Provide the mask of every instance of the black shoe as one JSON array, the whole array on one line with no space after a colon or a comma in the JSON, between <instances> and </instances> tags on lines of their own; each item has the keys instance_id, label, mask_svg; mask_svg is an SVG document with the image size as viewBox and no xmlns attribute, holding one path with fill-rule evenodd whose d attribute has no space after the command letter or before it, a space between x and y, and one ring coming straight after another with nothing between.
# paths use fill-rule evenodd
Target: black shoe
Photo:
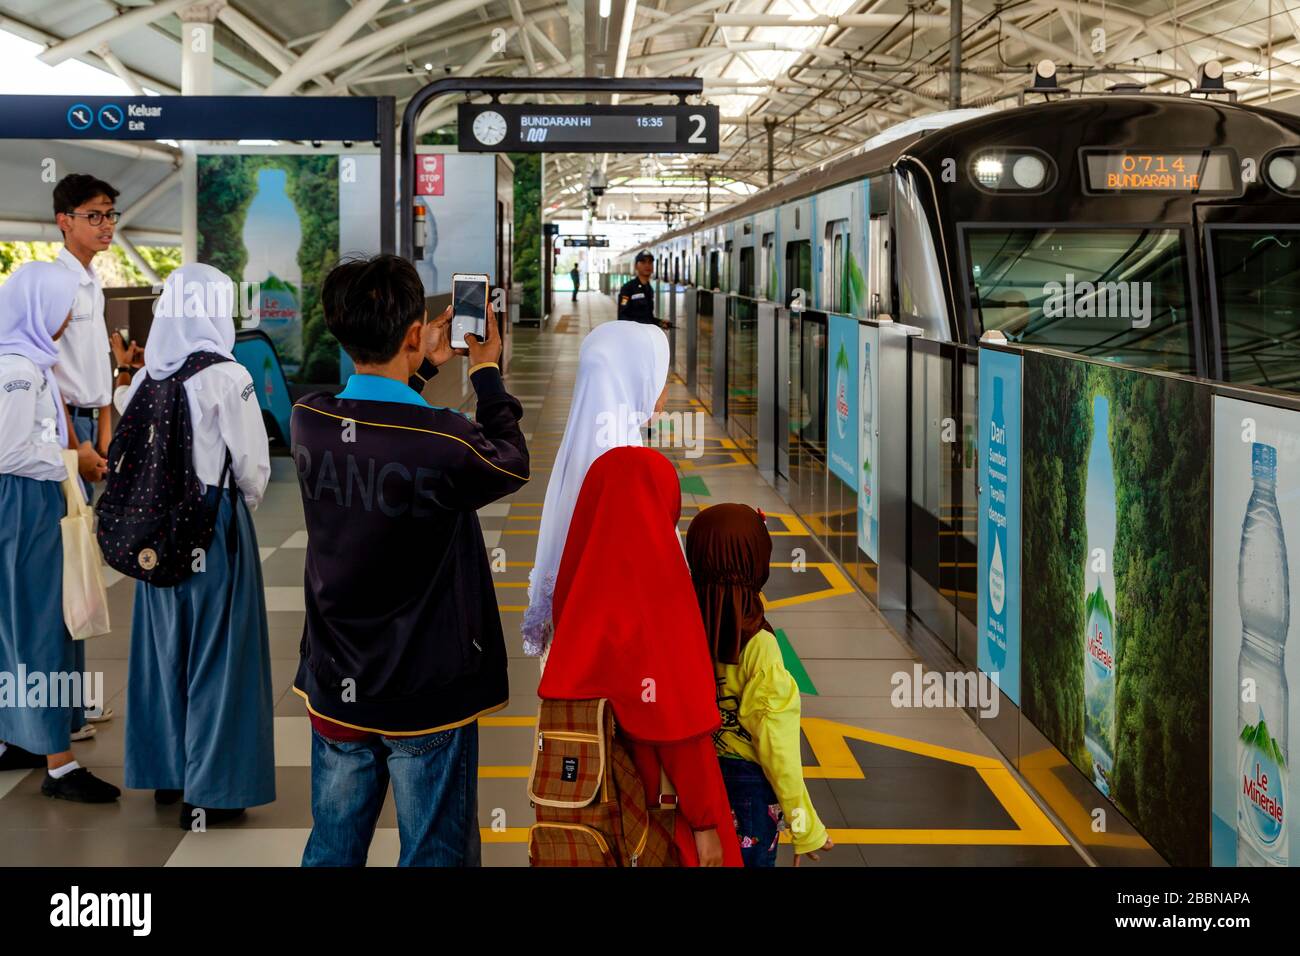
<instances>
[{"instance_id":1,"label":"black shoe","mask_svg":"<svg viewBox=\"0 0 1300 956\"><path fill-rule=\"evenodd\" d=\"M11 743L6 746L4 753L0 755L0 771L23 769L37 769L44 768L47 763L46 757L29 752Z\"/></svg>"},{"instance_id":2,"label":"black shoe","mask_svg":"<svg viewBox=\"0 0 1300 956\"><path fill-rule=\"evenodd\" d=\"M179 789L157 789L154 794L155 804L160 805L169 806L174 804L183 796L183 791Z\"/></svg>"},{"instance_id":3,"label":"black shoe","mask_svg":"<svg viewBox=\"0 0 1300 956\"><path fill-rule=\"evenodd\" d=\"M202 810L204 814L204 822L205 828L217 824L228 822L240 817L245 813L245 808L203 808L186 802L182 804L179 820L180 828L187 831L192 830L195 819L195 811Z\"/></svg>"},{"instance_id":4,"label":"black shoe","mask_svg":"<svg viewBox=\"0 0 1300 956\"><path fill-rule=\"evenodd\" d=\"M87 769L80 767L56 779L47 773L40 789L45 796L85 803L112 803L120 797L120 789L96 777Z\"/></svg>"}]
</instances>

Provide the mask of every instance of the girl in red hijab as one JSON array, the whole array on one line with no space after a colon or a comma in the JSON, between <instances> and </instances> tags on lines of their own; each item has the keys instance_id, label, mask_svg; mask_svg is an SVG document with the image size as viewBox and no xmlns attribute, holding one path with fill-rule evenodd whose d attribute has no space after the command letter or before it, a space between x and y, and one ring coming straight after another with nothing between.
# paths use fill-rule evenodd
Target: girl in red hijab
<instances>
[{"instance_id":1,"label":"girl in red hijab","mask_svg":"<svg viewBox=\"0 0 1300 956\"><path fill-rule=\"evenodd\" d=\"M621 446L603 453L592 465L578 495L556 581L553 600L554 639L538 693L543 699L564 700L607 698L645 786L648 805L657 805L661 767L678 794L674 838L682 865L742 866L742 858L711 734L720 727L710 652L677 529L681 506L680 484L674 466L656 450Z\"/></svg>"}]
</instances>

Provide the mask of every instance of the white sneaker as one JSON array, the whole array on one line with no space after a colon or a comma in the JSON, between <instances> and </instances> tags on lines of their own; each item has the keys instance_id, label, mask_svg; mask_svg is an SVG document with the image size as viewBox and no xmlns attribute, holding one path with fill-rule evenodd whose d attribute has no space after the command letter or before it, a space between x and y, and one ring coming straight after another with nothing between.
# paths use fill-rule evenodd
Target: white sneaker
<instances>
[{"instance_id":1,"label":"white sneaker","mask_svg":"<svg viewBox=\"0 0 1300 956\"><path fill-rule=\"evenodd\" d=\"M86 721L91 724L95 724L108 721L112 719L115 712L111 709L103 709L102 707L91 710L86 710L84 714Z\"/></svg>"},{"instance_id":2,"label":"white sneaker","mask_svg":"<svg viewBox=\"0 0 1300 956\"><path fill-rule=\"evenodd\" d=\"M82 741L93 737L97 734L97 729L93 724L87 723L78 730L72 733L69 738L73 741Z\"/></svg>"}]
</instances>

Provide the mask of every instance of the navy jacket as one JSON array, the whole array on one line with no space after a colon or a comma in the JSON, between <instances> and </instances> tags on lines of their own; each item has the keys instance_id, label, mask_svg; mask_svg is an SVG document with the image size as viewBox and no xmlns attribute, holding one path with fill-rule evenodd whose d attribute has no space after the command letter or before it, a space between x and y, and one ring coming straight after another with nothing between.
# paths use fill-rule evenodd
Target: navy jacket
<instances>
[{"instance_id":1,"label":"navy jacket","mask_svg":"<svg viewBox=\"0 0 1300 956\"><path fill-rule=\"evenodd\" d=\"M518 423L523 411L494 368L486 367L471 376L478 398L477 423L454 410L384 401L359 401L314 392L295 403L291 420L292 450L300 484L309 541L305 571L306 617L295 687L316 714L351 727L387 733L416 734L457 726L504 705L508 701L507 658L490 566L475 510L519 489L529 478L529 454Z\"/></svg>"}]
</instances>

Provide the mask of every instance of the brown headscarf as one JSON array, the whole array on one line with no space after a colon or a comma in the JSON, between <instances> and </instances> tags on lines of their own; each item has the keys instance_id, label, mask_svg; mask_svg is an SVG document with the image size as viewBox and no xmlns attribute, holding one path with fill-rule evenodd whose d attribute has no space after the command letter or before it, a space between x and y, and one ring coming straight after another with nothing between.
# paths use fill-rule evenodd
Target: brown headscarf
<instances>
[{"instance_id":1,"label":"brown headscarf","mask_svg":"<svg viewBox=\"0 0 1300 956\"><path fill-rule=\"evenodd\" d=\"M690 523L686 540L686 553L713 660L720 663L738 664L743 647L760 629L774 630L765 618L760 591L768 579L772 542L762 515L746 504L725 503L705 508Z\"/></svg>"}]
</instances>

